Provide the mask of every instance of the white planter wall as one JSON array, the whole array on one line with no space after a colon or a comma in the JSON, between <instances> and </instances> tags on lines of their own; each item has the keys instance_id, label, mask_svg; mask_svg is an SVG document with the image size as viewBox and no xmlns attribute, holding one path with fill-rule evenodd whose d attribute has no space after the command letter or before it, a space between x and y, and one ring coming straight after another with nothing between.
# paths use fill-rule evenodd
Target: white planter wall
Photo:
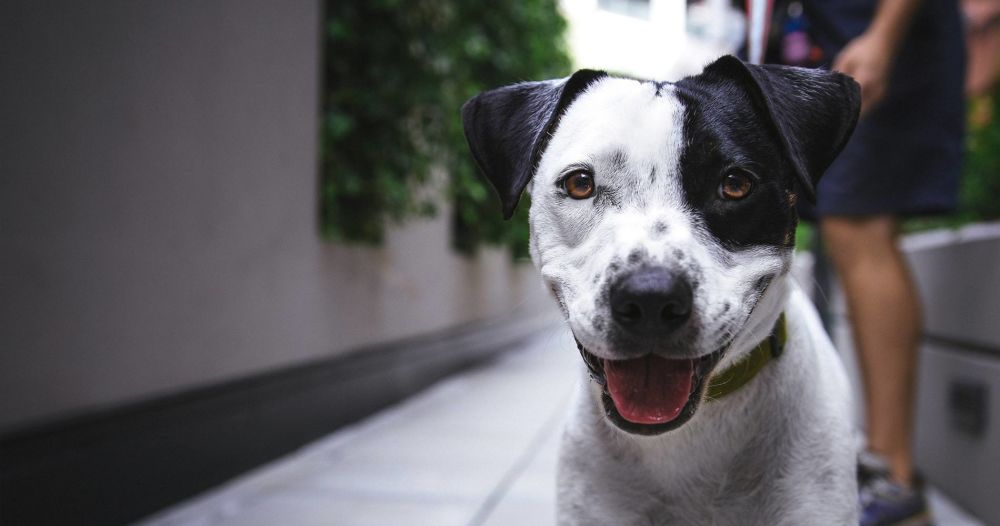
<instances>
[{"instance_id":1,"label":"white planter wall","mask_svg":"<svg viewBox=\"0 0 1000 526\"><path fill-rule=\"evenodd\" d=\"M972 225L956 231L944 230L910 235L903 240L903 248L910 262L923 299L925 331L919 374L915 443L917 463L927 478L953 500L988 524L1000 524L1000 421L1000 223ZM861 388L842 294L837 289L832 296L832 335L848 366L857 393ZM862 405L859 399L856 403L859 424L863 422Z\"/></svg>"}]
</instances>

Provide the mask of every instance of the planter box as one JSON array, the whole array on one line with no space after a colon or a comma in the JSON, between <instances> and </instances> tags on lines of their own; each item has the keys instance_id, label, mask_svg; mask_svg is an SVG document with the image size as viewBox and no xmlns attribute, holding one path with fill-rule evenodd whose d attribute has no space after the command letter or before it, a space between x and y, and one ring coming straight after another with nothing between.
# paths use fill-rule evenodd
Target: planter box
<instances>
[{"instance_id":1,"label":"planter box","mask_svg":"<svg viewBox=\"0 0 1000 526\"><path fill-rule=\"evenodd\" d=\"M930 482L958 504L987 524L1000 524L1000 501L997 497L1000 489L1000 383L1000 359L966 353L958 348L929 343L922 350L918 389L915 447L916 463Z\"/></svg>"},{"instance_id":2,"label":"planter box","mask_svg":"<svg viewBox=\"0 0 1000 526\"><path fill-rule=\"evenodd\" d=\"M1000 223L975 224L956 231L936 231L908 236L902 244L909 258L924 301L925 332L931 340L942 340L994 354L1000 359Z\"/></svg>"},{"instance_id":3,"label":"planter box","mask_svg":"<svg viewBox=\"0 0 1000 526\"><path fill-rule=\"evenodd\" d=\"M917 464L931 484L987 524L1000 524L1000 499L996 498L1000 482L1000 223L969 225L961 230L940 230L906 236L901 244L910 262L923 300L925 333L921 350L915 430L915 452ZM862 393L844 299L838 286L834 285L829 295L830 333L844 361L856 393ZM859 426L864 424L863 405L860 396L854 402ZM821 296L818 301L823 304L827 297Z\"/></svg>"},{"instance_id":4,"label":"planter box","mask_svg":"<svg viewBox=\"0 0 1000 526\"><path fill-rule=\"evenodd\" d=\"M918 464L929 480L961 505L988 524L1000 524L1000 500L996 499L1000 481L1000 223L976 224L956 231L937 231L908 236L903 243L921 291L924 306L925 336L919 374L915 445Z\"/></svg>"}]
</instances>

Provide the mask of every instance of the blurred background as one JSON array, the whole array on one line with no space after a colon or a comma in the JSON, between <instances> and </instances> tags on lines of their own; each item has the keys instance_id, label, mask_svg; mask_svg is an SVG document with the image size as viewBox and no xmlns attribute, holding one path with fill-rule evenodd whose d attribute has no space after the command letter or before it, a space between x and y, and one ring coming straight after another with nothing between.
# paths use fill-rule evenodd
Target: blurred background
<instances>
[{"instance_id":1,"label":"blurred background","mask_svg":"<svg viewBox=\"0 0 1000 526\"><path fill-rule=\"evenodd\" d=\"M467 153L457 112L464 100L485 89L517 81L561 77L582 66L640 78L677 79L744 43L743 5L721 0L530 0L497 3L468 0L96 2L4 0L0 5L0 467L0 524L122 524L146 518L161 524L305 524L546 524L552 518L502 520L503 500L523 488L525 502L510 504L512 514L549 510L557 420L579 361L527 255L526 202L509 223ZM969 129L961 211L953 217L910 222L906 243L927 307L918 416L918 461L932 483L958 507L987 524L1000 524L1000 399L1000 202L1000 128L995 81L1000 58L1000 2L965 0L970 54ZM816 298L846 359L850 362L847 316L822 263L804 251L798 267L804 283L829 283ZM185 509L183 501L296 450L319 456L263 470L264 479L243 479ZM298 488L288 512L243 511L278 488ZM427 476L404 485L410 464L395 460L378 479L369 477L378 460L407 449ZM444 423L489 425L482 412L503 415L504 429L464 435ZM456 467L430 450L486 445ZM316 475L319 465L343 479L296 486L292 479ZM456 471L485 473L480 487L455 476ZM470 411L463 417L433 413L446 405ZM419 519L421 510L448 510L447 518ZM348 453L363 444L381 444L366 457ZM815 237L805 225L798 238L807 249ZM454 403L486 396L475 408ZM455 496L454 485L480 488Z\"/></svg>"}]
</instances>

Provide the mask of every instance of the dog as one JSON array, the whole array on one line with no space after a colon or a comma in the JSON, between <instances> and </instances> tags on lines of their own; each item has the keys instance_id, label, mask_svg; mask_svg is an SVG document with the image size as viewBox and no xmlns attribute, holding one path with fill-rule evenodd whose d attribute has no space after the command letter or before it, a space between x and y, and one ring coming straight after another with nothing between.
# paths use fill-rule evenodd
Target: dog
<instances>
[{"instance_id":1,"label":"dog","mask_svg":"<svg viewBox=\"0 0 1000 526\"><path fill-rule=\"evenodd\" d=\"M582 358L581 377L564 432L558 467L558 523L564 525L857 525L857 489L848 382L843 367L808 298L790 278L799 196L814 200L817 180L849 139L859 116L860 92L857 83L840 73L787 67L750 65L725 55L697 74L672 83L619 78L600 71L582 70L565 79L521 83L481 93L462 106L463 125L472 156L501 199L504 216L510 218L523 192L530 192L530 253L577 341Z\"/></svg>"}]
</instances>

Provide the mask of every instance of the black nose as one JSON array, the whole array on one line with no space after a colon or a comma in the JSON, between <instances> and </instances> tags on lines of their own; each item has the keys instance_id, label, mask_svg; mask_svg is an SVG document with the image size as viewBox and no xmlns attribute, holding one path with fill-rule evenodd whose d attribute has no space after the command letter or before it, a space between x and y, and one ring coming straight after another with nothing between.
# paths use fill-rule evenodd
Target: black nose
<instances>
[{"instance_id":1,"label":"black nose","mask_svg":"<svg viewBox=\"0 0 1000 526\"><path fill-rule=\"evenodd\" d=\"M618 281L611 291L610 301L613 318L621 327L636 335L645 336L663 335L675 331L690 317L693 297L690 285L681 275L661 267L651 267L632 272Z\"/></svg>"}]
</instances>

